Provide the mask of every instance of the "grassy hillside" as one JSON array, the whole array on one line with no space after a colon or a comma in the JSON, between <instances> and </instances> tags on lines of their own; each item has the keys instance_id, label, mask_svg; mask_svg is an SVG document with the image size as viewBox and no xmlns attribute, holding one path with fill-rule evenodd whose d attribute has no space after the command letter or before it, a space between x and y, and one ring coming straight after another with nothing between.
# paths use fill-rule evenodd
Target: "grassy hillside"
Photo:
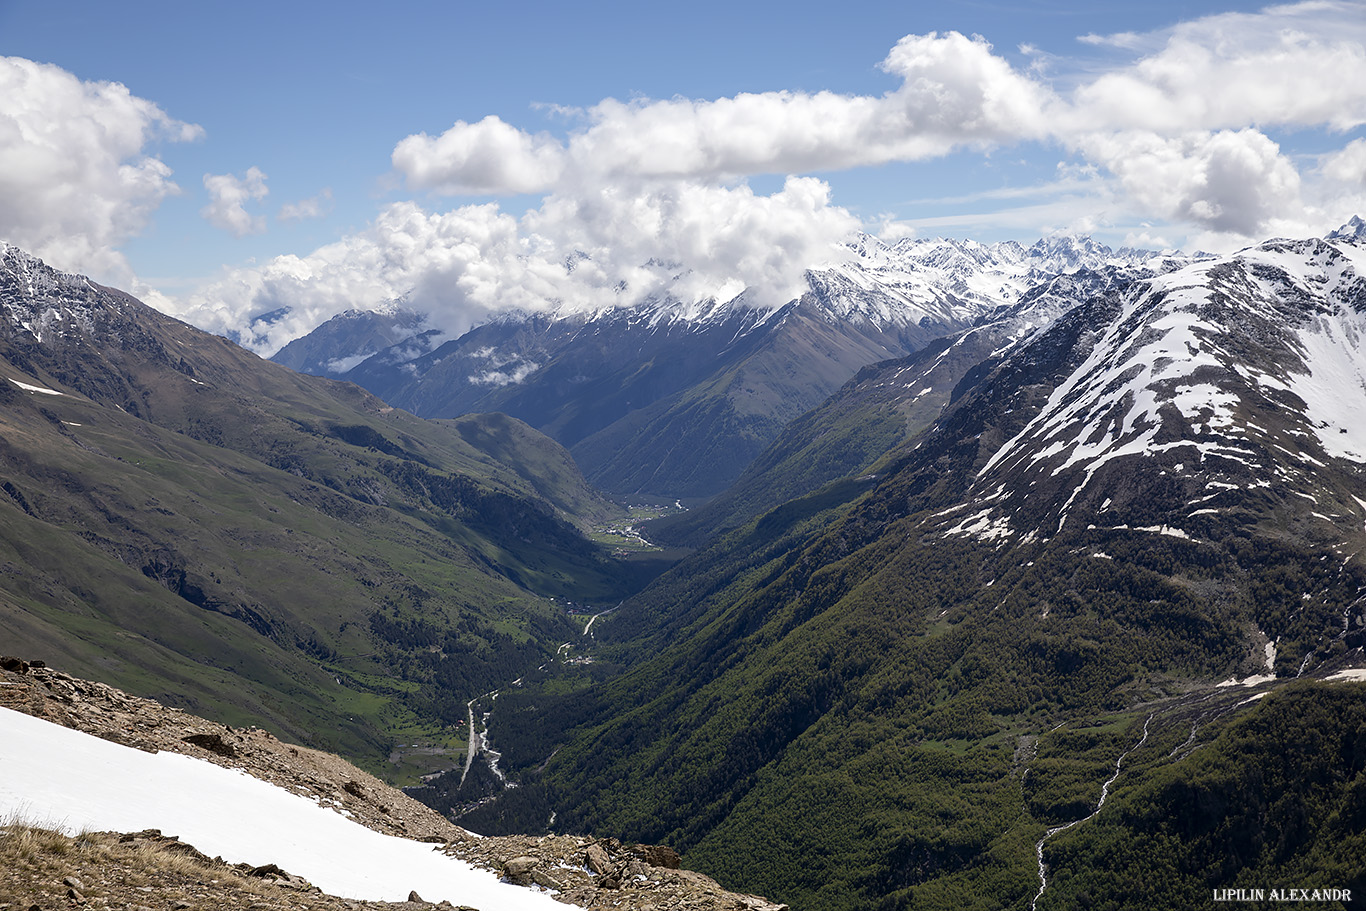
<instances>
[{"instance_id":1,"label":"grassy hillside","mask_svg":"<svg viewBox=\"0 0 1366 911\"><path fill-rule=\"evenodd\" d=\"M61 329L33 333L10 321L0 324L0 620L6 651L59 662L70 670L238 724L264 723L291 737L337 750L393 777L419 770L385 763L395 743L420 739L452 752L429 763L448 767L463 740L464 701L539 665L574 628L554 599L614 603L640 586L655 566L614 560L581 531L622 511L590 489L563 449L520 423L495 415L432 423L393 409L353 385L301 376L163 316L111 290L60 277L46 299L31 300L20 281L2 287L13 312L23 305Z\"/></svg>"}]
</instances>

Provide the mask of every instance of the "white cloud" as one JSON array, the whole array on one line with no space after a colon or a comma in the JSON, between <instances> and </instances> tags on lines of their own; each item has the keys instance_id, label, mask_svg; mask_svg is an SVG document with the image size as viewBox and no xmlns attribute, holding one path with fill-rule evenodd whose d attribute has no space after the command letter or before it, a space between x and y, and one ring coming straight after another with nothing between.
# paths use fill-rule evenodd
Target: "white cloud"
<instances>
[{"instance_id":1,"label":"white cloud","mask_svg":"<svg viewBox=\"0 0 1366 911\"><path fill-rule=\"evenodd\" d=\"M134 96L121 83L84 82L59 67L14 57L0 57L0 237L20 246L60 268L78 270L109 282L132 284L132 272L117 246L140 232L165 197L179 192L168 166L145 149L156 140L190 141L203 135L200 127L176 121L151 102Z\"/></svg>"},{"instance_id":2,"label":"white cloud","mask_svg":"<svg viewBox=\"0 0 1366 911\"><path fill-rule=\"evenodd\" d=\"M1127 196L1143 210L1169 221L1181 222L1214 232L1255 236L1275 219L1298 218L1304 214L1300 194L1300 174L1272 140L1254 129L1193 134L1172 138L1145 131L1093 135L1079 139L1078 145L1089 158L1105 167L1118 178Z\"/></svg>"},{"instance_id":3,"label":"white cloud","mask_svg":"<svg viewBox=\"0 0 1366 911\"><path fill-rule=\"evenodd\" d=\"M1272 233L1295 234L1336 226L1341 210L1362 200L1366 145L1354 141L1303 173L1275 139L1278 130L1347 130L1366 123L1366 21L1359 3L1317 1L1198 19L1160 32L1085 37L1082 42L1123 60L1095 70L1029 46L1020 70L983 40L952 32L905 36L880 64L898 85L881 95L792 92L751 93L716 99L606 100L583 110L562 110L563 133L529 133L493 115L475 123L457 122L441 135L414 134L395 144L391 163L410 188L443 195L542 193L540 204L516 219L492 204L432 213L411 202L390 205L367 230L302 257L280 257L260 267L230 272L191 301L193 311L221 329L240 331L261 352L273 349L339 311L408 293L414 305L433 308L435 325L454 333L498 310L595 309L669 295L689 302L738 293L757 307L778 304L803 290L803 270L830 257L858 222L831 199L829 186L804 174L1036 143L1060 151L1060 178L1046 185L993 191L996 197L1024 201L996 213L954 214L907 223L879 216L872 228L892 237L937 228L1110 231L1225 249ZM745 179L758 174L790 175L778 193L755 194ZM290 307L288 317L269 325L244 316Z\"/></svg>"},{"instance_id":4,"label":"white cloud","mask_svg":"<svg viewBox=\"0 0 1366 911\"><path fill-rule=\"evenodd\" d=\"M916 225L897 219L894 214L884 213L878 216L876 229L872 233L885 242L892 243L905 238L915 237L917 233Z\"/></svg>"},{"instance_id":5,"label":"white cloud","mask_svg":"<svg viewBox=\"0 0 1366 911\"><path fill-rule=\"evenodd\" d=\"M1174 250L1175 246L1162 234L1155 234L1147 230L1140 229L1127 233L1122 242L1122 246L1131 248L1161 251Z\"/></svg>"},{"instance_id":6,"label":"white cloud","mask_svg":"<svg viewBox=\"0 0 1366 911\"><path fill-rule=\"evenodd\" d=\"M779 192L764 197L746 186L716 187L684 182L659 183L586 197L555 195L518 220L491 204L465 206L446 213L431 213L410 202L391 204L367 230L303 256L279 256L262 266L230 270L172 310L180 316L216 332L233 333L259 352L270 353L339 312L405 295L411 305L430 312L433 327L458 334L497 310L588 310L636 303L656 296L674 296L688 303L754 289L747 299L757 306L779 305L804 290L804 269L839 256L838 243L859 226L855 218L829 202L829 186L813 178L791 178ZM289 307L288 315L268 323L258 316Z\"/></svg>"},{"instance_id":7,"label":"white cloud","mask_svg":"<svg viewBox=\"0 0 1366 911\"><path fill-rule=\"evenodd\" d=\"M1265 134L1265 127L1349 129L1366 122L1366 22L1357 3L1310 2L1207 17L1158 32L1083 37L1084 42L1132 53L1137 59L1083 82L1065 95L1055 90L1036 65L1023 73L995 53L985 40L952 32L901 38L880 66L901 84L882 96L770 92L710 100L606 100L581 113L581 126L560 140L545 134L531 136L494 117L476 124L458 123L440 137L412 136L397 144L393 165L412 186L444 192L549 192L586 199L603 188L639 180L688 180L712 184L764 173L796 173L929 159L967 148L985 149L1024 142L1053 142L1110 171L1136 212L1184 223L1196 230L1254 234L1278 219L1299 219L1305 214L1296 169Z\"/></svg>"},{"instance_id":8,"label":"white cloud","mask_svg":"<svg viewBox=\"0 0 1366 911\"><path fill-rule=\"evenodd\" d=\"M1134 32L1122 32L1108 35L1100 35L1091 33L1078 37L1079 41L1085 44L1114 47L1125 49L1136 49L1142 46L1145 42L1139 34Z\"/></svg>"},{"instance_id":9,"label":"white cloud","mask_svg":"<svg viewBox=\"0 0 1366 911\"><path fill-rule=\"evenodd\" d=\"M227 174L220 175L204 174L203 183L210 196L210 203L200 210L200 214L214 226L227 231L238 237L262 233L267 229L264 215L252 215L246 211L245 204L252 200L261 200L269 193L266 183L267 177L258 167L249 167L244 177Z\"/></svg>"},{"instance_id":10,"label":"white cloud","mask_svg":"<svg viewBox=\"0 0 1366 911\"><path fill-rule=\"evenodd\" d=\"M1269 8L1257 13L1231 13L1199 19L1150 36L1112 35L1108 42L1121 47L1161 45L1130 66L1102 75L1077 90L1072 100L1070 130L1092 131L1101 127L1165 131L1238 129L1249 126L1327 126L1342 131L1366 122L1366 13L1359 2L1311 2Z\"/></svg>"},{"instance_id":11,"label":"white cloud","mask_svg":"<svg viewBox=\"0 0 1366 911\"><path fill-rule=\"evenodd\" d=\"M429 215L412 203L396 203L386 208L369 228L318 249L306 256L281 255L260 266L230 269L186 300L173 312L207 329L241 335L244 342L261 351L271 351L349 307L374 305L471 263L486 261L492 270L516 261L518 246L515 220L490 205L465 207L447 215ZM286 307L289 315L273 323L263 323L258 315Z\"/></svg>"},{"instance_id":12,"label":"white cloud","mask_svg":"<svg viewBox=\"0 0 1366 911\"><path fill-rule=\"evenodd\" d=\"M1227 13L1187 22L1159 32L1085 38L1087 42L1135 51L1139 58L1077 87L1057 111L1057 140L1115 177L1124 207L1139 217L1162 219L1192 233L1189 242L1219 251L1270 236L1320 233L1335 224L1340 213L1360 200L1350 200L1343 191L1362 188L1343 182L1355 159L1353 145L1320 161L1320 167L1304 174L1268 134L1274 129L1345 131L1366 123L1366 19L1360 2L1316 1L1268 7L1256 13Z\"/></svg>"},{"instance_id":13,"label":"white cloud","mask_svg":"<svg viewBox=\"0 0 1366 911\"><path fill-rule=\"evenodd\" d=\"M325 188L315 196L292 203L287 203L282 206L277 215L278 221L289 222L323 217L330 213L333 207L333 196L331 188Z\"/></svg>"},{"instance_id":14,"label":"white cloud","mask_svg":"<svg viewBox=\"0 0 1366 911\"><path fill-rule=\"evenodd\" d=\"M200 326L240 336L244 343L263 353L271 352L341 311L407 295L412 306L436 309L448 325L463 331L494 307L545 306L539 293L554 289L554 285L535 280L539 261L528 257L532 245L519 235L517 221L491 204L464 207L445 214L428 213L411 201L389 205L367 229L320 248L305 256L283 255L257 266L229 270L181 303L174 312ZM272 322L261 321L258 316L288 307L288 314Z\"/></svg>"},{"instance_id":15,"label":"white cloud","mask_svg":"<svg viewBox=\"0 0 1366 911\"><path fill-rule=\"evenodd\" d=\"M447 194L511 194L540 191L552 185L564 168L564 151L557 141L547 135L531 136L491 115L476 123L458 122L440 136L433 138L424 133L410 136L398 143L393 152L393 165L405 175L411 186Z\"/></svg>"},{"instance_id":16,"label":"white cloud","mask_svg":"<svg viewBox=\"0 0 1366 911\"><path fill-rule=\"evenodd\" d=\"M722 287L735 284L752 289L750 302L760 307L782 304L804 289L803 271L811 265L837 256L836 244L860 225L849 213L831 204L829 185L813 178L788 178L781 190L769 196L757 195L746 185L722 187L683 181L653 182L638 186L608 186L596 193L554 195L524 218L525 229L555 251L583 251L590 259L574 268L575 292L602 305L635 302L651 297L668 294L689 302L718 295Z\"/></svg>"},{"instance_id":17,"label":"white cloud","mask_svg":"<svg viewBox=\"0 0 1366 911\"><path fill-rule=\"evenodd\" d=\"M1319 166L1319 172L1327 179L1354 188L1366 188L1366 139L1357 139L1341 149L1324 157Z\"/></svg>"},{"instance_id":18,"label":"white cloud","mask_svg":"<svg viewBox=\"0 0 1366 911\"><path fill-rule=\"evenodd\" d=\"M395 146L392 163L412 187L450 194L540 192L567 185L635 178L687 179L721 181L762 173L783 174L933 158L963 146L982 146L1044 136L1048 94L1041 85L1014 71L983 39L953 33L903 37L884 60L881 68L903 80L899 88L880 97L790 92L745 93L709 101L683 99L622 101L606 99L582 114L589 124L562 142L546 134L530 135L492 116L473 124L460 121L435 139L424 133L407 137Z\"/></svg>"},{"instance_id":19,"label":"white cloud","mask_svg":"<svg viewBox=\"0 0 1366 911\"><path fill-rule=\"evenodd\" d=\"M468 376L467 380L471 383L477 385L486 385L498 387L520 383L541 367L538 363L530 361L519 362L511 371L490 370L481 374Z\"/></svg>"}]
</instances>

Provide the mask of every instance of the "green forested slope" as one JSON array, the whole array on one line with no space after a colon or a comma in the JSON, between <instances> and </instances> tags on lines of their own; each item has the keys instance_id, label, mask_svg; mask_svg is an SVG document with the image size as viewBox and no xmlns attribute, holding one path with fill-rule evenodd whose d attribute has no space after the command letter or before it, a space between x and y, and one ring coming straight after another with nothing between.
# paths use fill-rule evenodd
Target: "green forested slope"
<instances>
[{"instance_id":1,"label":"green forested slope","mask_svg":"<svg viewBox=\"0 0 1366 911\"><path fill-rule=\"evenodd\" d=\"M1358 684L1306 682L1305 723L1321 734L1314 756L1287 746L1287 759L1258 772L1258 751L1234 761L1249 728L1278 731L1260 751L1275 750L1299 676L1327 679L1341 667L1366 665L1361 465L1331 455L1280 386L1251 384L1239 371L1202 368L1198 381L1168 366L1157 390L1124 391L1141 368L1124 365L1131 348L1155 342L1192 294L1184 275L1171 280L1096 298L970 374L931 429L889 455L872 479L848 479L771 509L684 561L596 628L603 654L631 665L623 674L566 696L563 680L536 682L498 709L510 722L493 733L524 785L503 800L527 820L534 796L561 827L674 844L689 862L733 885L808 909L1028 908L1042 885L1037 850L1050 828L1076 823L1041 844L1049 882L1037 907L1197 907L1215 889L1260 881L1298 888L1350 875L1331 832L1348 832L1360 778ZM1315 299L1327 282L1269 304L1238 300L1229 289L1257 288L1238 262L1212 267L1200 341L1228 350L1215 318L1233 322L1258 371L1288 377L1307 370L1289 328L1343 304ZM1232 429L1172 401L1198 385L1227 397ZM1129 889L1147 851L1173 870L1169 898L1160 885ZM1246 829L1234 863L1213 865L1222 838ZM1183 806L1210 773L1220 778L1210 803ZM1088 820L1112 780L1103 812ZM1048 445L1022 446L1034 430Z\"/></svg>"},{"instance_id":2,"label":"green forested slope","mask_svg":"<svg viewBox=\"0 0 1366 911\"><path fill-rule=\"evenodd\" d=\"M563 449L518 422L499 416L470 416L454 422L427 422L393 409L353 385L301 376L157 313L120 293L55 273L8 247L0 335L0 624L4 649L235 722L269 723L295 739L330 747L377 769L395 741L422 738L451 747L463 740L464 701L541 663L573 627L551 597L614 602L640 584L641 570L608 558L580 530L619 511L589 488Z\"/></svg>"}]
</instances>

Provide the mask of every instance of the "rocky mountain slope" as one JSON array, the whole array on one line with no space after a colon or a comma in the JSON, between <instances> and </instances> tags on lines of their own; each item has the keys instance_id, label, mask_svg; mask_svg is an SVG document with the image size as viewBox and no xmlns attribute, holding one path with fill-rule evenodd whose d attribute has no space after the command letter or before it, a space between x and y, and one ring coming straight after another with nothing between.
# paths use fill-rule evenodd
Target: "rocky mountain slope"
<instances>
[{"instance_id":1,"label":"rocky mountain slope","mask_svg":"<svg viewBox=\"0 0 1366 911\"><path fill-rule=\"evenodd\" d=\"M469 833L338 757L281 741L257 728L236 729L41 666L7 656L0 659L0 706L144 751L180 753L248 774L336 809L361 825L383 833L442 846L445 853L533 890L543 889L565 904L588 909L616 908L667 911L782 911L783 906L727 891L703 875L678 868L677 855L665 848L622 844L614 840L564 836L482 838ZM5 819L0 836L0 901L30 907L81 905L210 909L251 907L265 909L402 909L451 908L449 901L431 905L414 892L406 902L363 901L329 896L278 865L231 865L207 857L169 833L153 830L135 833L84 833L76 839L30 829L23 820Z\"/></svg>"},{"instance_id":2,"label":"rocky mountain slope","mask_svg":"<svg viewBox=\"0 0 1366 911\"><path fill-rule=\"evenodd\" d=\"M0 255L0 620L6 643L132 690L237 723L250 719L298 739L339 750L398 777L431 770L386 763L394 739L429 739L440 764L443 750L458 740L466 700L544 661L573 629L558 598L616 601L656 569L615 559L584 537L586 528L620 513L588 485L563 449L522 423L497 415L431 423L394 409L353 385L296 374L76 275L58 273L11 246Z\"/></svg>"},{"instance_id":3,"label":"rocky mountain slope","mask_svg":"<svg viewBox=\"0 0 1366 911\"><path fill-rule=\"evenodd\" d=\"M502 411L526 421L568 447L593 482L615 494L705 498L727 487L788 422L816 405L866 364L907 354L1017 300L1025 290L1053 276L1086 268L1140 268L1153 254L1112 250L1084 239L1052 238L1027 249L1013 243L985 246L974 242L908 239L889 245L866 235L850 245L846 260L808 272L809 293L776 310L752 309L743 295L728 301L689 302L668 300L586 313L565 305L544 314L507 313L454 339L442 340L436 332L418 333L352 367L349 358L362 351L334 344L350 338L357 315L339 317L274 356L283 363L338 363L326 373L353 380L396 405L433 418L474 411Z\"/></svg>"},{"instance_id":4,"label":"rocky mountain slope","mask_svg":"<svg viewBox=\"0 0 1366 911\"><path fill-rule=\"evenodd\" d=\"M425 316L408 307L404 300L396 300L374 310L349 310L330 320L316 331L287 345L271 359L298 372L321 376L339 376L380 351L425 332ZM342 356L337 352L350 352Z\"/></svg>"},{"instance_id":5,"label":"rocky mountain slope","mask_svg":"<svg viewBox=\"0 0 1366 911\"><path fill-rule=\"evenodd\" d=\"M571 716L553 690L528 690L501 705L503 761L524 783L509 805L537 793L563 824L608 828L677 845L691 863L802 908L1204 907L1212 888L1275 882L1366 888L1352 859L1366 830L1355 796L1366 781L1356 745L1366 733L1356 684L1366 660L1366 454L1350 416L1366 406L1362 322L1366 317L1366 254L1354 239L1277 241L1134 281L1078 285L1080 299L1047 327L1017 335L959 374L941 414L919 434L904 440L897 406L935 386L925 360L879 365L795 429L794 444L864 434L847 463L870 473L811 492L740 525L604 620L597 639L638 662L624 676L572 696L595 709L558 736L531 719ZM802 461L777 451L764 458L779 473ZM771 490L820 482L775 478Z\"/></svg>"},{"instance_id":6,"label":"rocky mountain slope","mask_svg":"<svg viewBox=\"0 0 1366 911\"><path fill-rule=\"evenodd\" d=\"M1063 314L1095 295L1114 293L1136 281L1183 267L1191 261L1188 257L1164 257L1137 264L1107 264L1094 269L1082 268L1045 278L1010 305L997 308L969 328L934 341L912 355L869 365L818 407L788 424L780 435L724 493L694 511L650 524L651 534L660 540L699 545L720 533L738 527L773 505L809 495L831 482L870 474L887 453L927 428L950 403L960 382L985 362L1051 324ZM824 497L854 493L860 486L844 483Z\"/></svg>"}]
</instances>

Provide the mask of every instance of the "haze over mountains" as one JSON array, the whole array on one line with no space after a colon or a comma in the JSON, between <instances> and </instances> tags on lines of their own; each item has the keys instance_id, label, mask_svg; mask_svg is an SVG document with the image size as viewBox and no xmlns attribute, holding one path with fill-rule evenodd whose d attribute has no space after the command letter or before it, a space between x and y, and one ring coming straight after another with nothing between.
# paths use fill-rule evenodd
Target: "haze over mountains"
<instances>
[{"instance_id":1,"label":"haze over mountains","mask_svg":"<svg viewBox=\"0 0 1366 911\"><path fill-rule=\"evenodd\" d=\"M416 793L464 825L491 832L581 831L676 847L687 862L731 887L810 909L1206 907L1212 890L1262 883L1366 890L1366 723L1360 679L1366 664L1366 439L1356 418L1366 407L1366 225L1357 220L1327 238L1277 239L1222 257L1117 253L1079 239L992 247L949 241L859 242L850 262L808 274L809 293L779 309L749 309L741 299L572 314L506 314L453 340L421 333L421 317L397 306L340 317L276 356L380 389L297 374L6 247L0 292L4 360L0 603L24 650L53 653L83 673L339 748L398 779L419 770L380 759L397 742L433 747L423 772L452 769ZM653 524L647 535L697 548L671 568L621 559L582 533L623 513L579 475L614 493L676 497L721 493L704 506ZM567 616L563 599L593 606L593 624ZM413 417L401 408L436 414L502 409L452 420Z\"/></svg>"}]
</instances>

